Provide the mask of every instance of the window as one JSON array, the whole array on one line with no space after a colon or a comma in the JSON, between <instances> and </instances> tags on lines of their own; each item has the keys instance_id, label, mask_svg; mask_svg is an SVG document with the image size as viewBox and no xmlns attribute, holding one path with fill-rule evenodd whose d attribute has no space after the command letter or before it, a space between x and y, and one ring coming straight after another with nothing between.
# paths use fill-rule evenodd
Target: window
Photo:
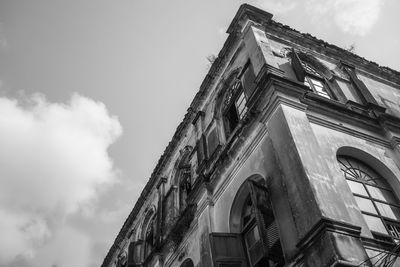
<instances>
[{"instance_id":1,"label":"window","mask_svg":"<svg viewBox=\"0 0 400 267\"><path fill-rule=\"evenodd\" d=\"M233 132L245 115L248 110L247 104L249 100L255 92L256 87L254 70L250 61L248 61L244 66L240 72L233 78L229 79L230 85L225 96L223 105L222 110L222 116L223 116L225 132L227 137Z\"/></svg>"},{"instance_id":2,"label":"window","mask_svg":"<svg viewBox=\"0 0 400 267\"><path fill-rule=\"evenodd\" d=\"M324 78L310 65L306 63L302 62L301 63L303 66L306 73L304 80L304 84L306 85L312 90L319 95L329 99L333 99L332 98L328 92L328 87L324 80Z\"/></svg>"},{"instance_id":3,"label":"window","mask_svg":"<svg viewBox=\"0 0 400 267\"><path fill-rule=\"evenodd\" d=\"M244 93L242 84L241 80L237 79L230 88L227 96L224 103L223 113L225 130L226 135L228 136L232 133L239 123L239 122L244 116L247 111L246 102L247 104L247 99Z\"/></svg>"},{"instance_id":4,"label":"window","mask_svg":"<svg viewBox=\"0 0 400 267\"><path fill-rule=\"evenodd\" d=\"M312 55L301 52L296 52L293 48L290 54L291 59L291 64L293 68L295 74L298 80L303 83L307 86L315 93L325 98L330 99L338 99L343 98L343 94L338 88L338 84L333 80L334 76L331 70L329 69L316 58Z\"/></svg>"},{"instance_id":5,"label":"window","mask_svg":"<svg viewBox=\"0 0 400 267\"><path fill-rule=\"evenodd\" d=\"M179 193L179 211L182 212L184 211L188 204L187 201L188 195L190 194L191 190L191 166L189 165L185 165L181 167L180 166Z\"/></svg>"},{"instance_id":6,"label":"window","mask_svg":"<svg viewBox=\"0 0 400 267\"><path fill-rule=\"evenodd\" d=\"M366 222L375 238L386 241L390 241L398 243L400 242L400 207L399 202L390 186L384 178L367 165L360 161L350 157L339 156L338 159L342 172L353 194Z\"/></svg>"},{"instance_id":7,"label":"window","mask_svg":"<svg viewBox=\"0 0 400 267\"><path fill-rule=\"evenodd\" d=\"M283 257L279 239L278 231L271 207L267 203L269 202L266 191L263 185L249 181L250 193L244 204L241 217L241 227L244 246L250 266L260 267L263 266L274 267L283 266Z\"/></svg>"},{"instance_id":8,"label":"window","mask_svg":"<svg viewBox=\"0 0 400 267\"><path fill-rule=\"evenodd\" d=\"M155 243L155 217L154 215L148 224L148 225L146 229L144 243L144 259L145 259L150 255L153 250Z\"/></svg>"},{"instance_id":9,"label":"window","mask_svg":"<svg viewBox=\"0 0 400 267\"><path fill-rule=\"evenodd\" d=\"M127 263L127 260L126 253L123 252L123 253L118 256L118 258L116 266L119 267L126 267Z\"/></svg>"},{"instance_id":10,"label":"window","mask_svg":"<svg viewBox=\"0 0 400 267\"><path fill-rule=\"evenodd\" d=\"M214 266L239 267L279 267L284 266L284 259L277 225L274 216L266 187L263 178L259 177L252 177L242 184L238 190L232 205L229 221L230 229L230 233L211 233L210 238L210 242Z\"/></svg>"}]
</instances>

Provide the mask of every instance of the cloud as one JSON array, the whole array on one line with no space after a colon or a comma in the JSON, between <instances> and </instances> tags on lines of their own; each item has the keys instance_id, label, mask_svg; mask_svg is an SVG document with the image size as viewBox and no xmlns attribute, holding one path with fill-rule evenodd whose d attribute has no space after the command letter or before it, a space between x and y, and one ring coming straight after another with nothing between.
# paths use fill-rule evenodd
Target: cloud
<instances>
[{"instance_id":1,"label":"cloud","mask_svg":"<svg viewBox=\"0 0 400 267\"><path fill-rule=\"evenodd\" d=\"M72 96L68 103L51 103L42 95L37 94L16 99L0 97L0 177L0 257L0 266L9 266L15 260L31 260L32 264L26 266L41 266L33 264L39 259L37 255L45 249L50 250L49 244L57 244L58 250L51 252L54 262L46 262L47 266L62 261L62 266L85 266L82 259L81 264L71 261L67 265L65 253L72 247L68 242L61 242L68 236L79 241L73 243L80 248L87 247L88 242L84 237L65 224L67 216L78 212L88 203L98 197L99 188L113 184L117 181L118 173L107 151L109 147L122 133L122 128L117 118L110 115L104 104L76 94Z\"/></svg>"},{"instance_id":2,"label":"cloud","mask_svg":"<svg viewBox=\"0 0 400 267\"><path fill-rule=\"evenodd\" d=\"M377 0L327 0L322 2L318 0L307 0L305 5L308 12L312 17L314 21L326 22L333 20L338 27L344 32L362 36L368 33L378 20L380 15L383 1Z\"/></svg>"},{"instance_id":3,"label":"cloud","mask_svg":"<svg viewBox=\"0 0 400 267\"><path fill-rule=\"evenodd\" d=\"M274 15L279 14L283 14L287 13L293 9L297 6L297 3L296 3L291 0L257 0L253 3L258 6L262 9L273 14Z\"/></svg>"}]
</instances>

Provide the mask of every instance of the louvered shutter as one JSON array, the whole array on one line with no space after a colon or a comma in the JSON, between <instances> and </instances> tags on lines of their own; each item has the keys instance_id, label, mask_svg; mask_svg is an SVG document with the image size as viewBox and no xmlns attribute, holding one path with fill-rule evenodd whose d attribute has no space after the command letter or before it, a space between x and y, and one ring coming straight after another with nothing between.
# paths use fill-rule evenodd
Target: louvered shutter
<instances>
[{"instance_id":1,"label":"louvered shutter","mask_svg":"<svg viewBox=\"0 0 400 267\"><path fill-rule=\"evenodd\" d=\"M157 210L156 224L155 239L155 245L157 246L161 244L163 236L163 213L165 212L163 203L163 199L160 193L159 197L160 196L159 198Z\"/></svg>"},{"instance_id":2,"label":"louvered shutter","mask_svg":"<svg viewBox=\"0 0 400 267\"><path fill-rule=\"evenodd\" d=\"M267 190L264 186L258 183L249 180L248 184L250 188L250 192L253 205L256 209L255 211L257 223L262 241L263 249L264 253L268 258L280 260L282 259L282 254L280 246L279 235L278 229L276 224L270 203Z\"/></svg>"},{"instance_id":3,"label":"louvered shutter","mask_svg":"<svg viewBox=\"0 0 400 267\"><path fill-rule=\"evenodd\" d=\"M249 99L252 95L254 92L256 86L255 79L256 77L254 73L254 70L251 63L249 62L248 66L245 71L241 79L242 79L242 82L246 99Z\"/></svg>"},{"instance_id":4,"label":"louvered shutter","mask_svg":"<svg viewBox=\"0 0 400 267\"><path fill-rule=\"evenodd\" d=\"M163 201L163 216L162 220L163 226L162 232L163 234L163 238L164 240L169 233L176 219L177 213L177 207L175 207L175 201L176 189L172 187L165 197Z\"/></svg>"},{"instance_id":5,"label":"louvered shutter","mask_svg":"<svg viewBox=\"0 0 400 267\"><path fill-rule=\"evenodd\" d=\"M212 253L212 257L214 262L214 266L223 267L247 267L247 263L245 253L242 242L241 235L233 233L210 233L210 240Z\"/></svg>"},{"instance_id":6,"label":"louvered shutter","mask_svg":"<svg viewBox=\"0 0 400 267\"><path fill-rule=\"evenodd\" d=\"M297 53L296 53L294 49L292 49L291 56L291 63L294 70L295 74L297 78L300 82L304 83L305 75L306 77L306 72Z\"/></svg>"},{"instance_id":7,"label":"louvered shutter","mask_svg":"<svg viewBox=\"0 0 400 267\"><path fill-rule=\"evenodd\" d=\"M134 267L135 265L135 244L136 243L132 242L129 244L128 251L128 256L127 263L127 267Z\"/></svg>"},{"instance_id":8,"label":"louvered shutter","mask_svg":"<svg viewBox=\"0 0 400 267\"><path fill-rule=\"evenodd\" d=\"M220 144L219 139L218 133L217 131L217 127L214 127L209 133L207 136L207 157L210 158L211 158L214 153Z\"/></svg>"},{"instance_id":9,"label":"louvered shutter","mask_svg":"<svg viewBox=\"0 0 400 267\"><path fill-rule=\"evenodd\" d=\"M198 162L198 166L201 166L206 158L205 147L205 138L202 134L196 145L197 156Z\"/></svg>"}]
</instances>

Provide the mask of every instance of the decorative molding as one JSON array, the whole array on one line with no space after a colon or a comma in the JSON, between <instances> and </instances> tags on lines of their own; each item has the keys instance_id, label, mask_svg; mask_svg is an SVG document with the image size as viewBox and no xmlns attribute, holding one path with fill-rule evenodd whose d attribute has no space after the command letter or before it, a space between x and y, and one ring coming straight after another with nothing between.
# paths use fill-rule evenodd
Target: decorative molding
<instances>
[{"instance_id":1,"label":"decorative molding","mask_svg":"<svg viewBox=\"0 0 400 267\"><path fill-rule=\"evenodd\" d=\"M353 225L348 223L337 221L327 218L321 218L308 232L296 245L300 251L304 251L309 247L313 245L314 242L320 238L320 236L326 232L332 232L346 235L351 236L356 238L360 238L361 231L361 227Z\"/></svg>"},{"instance_id":2,"label":"decorative molding","mask_svg":"<svg viewBox=\"0 0 400 267\"><path fill-rule=\"evenodd\" d=\"M157 189L159 189L162 184L166 184L168 180L169 179L165 177L161 177L158 182L156 186Z\"/></svg>"}]
</instances>

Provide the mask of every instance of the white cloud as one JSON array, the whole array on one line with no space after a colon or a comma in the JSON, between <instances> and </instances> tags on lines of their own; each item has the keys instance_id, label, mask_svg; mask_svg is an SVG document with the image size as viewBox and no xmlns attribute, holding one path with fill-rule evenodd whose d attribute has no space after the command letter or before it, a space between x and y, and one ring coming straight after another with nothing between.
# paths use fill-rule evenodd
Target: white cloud
<instances>
[{"instance_id":1,"label":"white cloud","mask_svg":"<svg viewBox=\"0 0 400 267\"><path fill-rule=\"evenodd\" d=\"M274 15L279 14L283 14L287 13L296 7L297 5L298 4L291 0L256 0L254 4L258 6L262 9Z\"/></svg>"},{"instance_id":2,"label":"white cloud","mask_svg":"<svg viewBox=\"0 0 400 267\"><path fill-rule=\"evenodd\" d=\"M362 36L368 33L378 20L381 12L382 4L382 0L328 0L324 1L314 0L306 0L306 9L312 17L314 21L318 21L326 23L328 21L333 20L338 27L344 32Z\"/></svg>"},{"instance_id":3,"label":"white cloud","mask_svg":"<svg viewBox=\"0 0 400 267\"><path fill-rule=\"evenodd\" d=\"M78 95L73 95L68 103L52 103L47 101L44 96L36 94L30 97L23 97L18 100L0 97L0 216L0 266L6 265L17 258L34 259L47 244L57 242L59 247L70 244L61 242L62 238L68 236L72 230L65 225L65 218L81 209L83 205L97 196L97 188L115 183L118 175L106 150L121 135L122 129L117 118L110 115L104 104ZM65 258L64 254L70 247L58 250L53 255L54 261ZM62 266L86 266L71 262ZM74 233L70 235L78 240L85 238ZM86 246L87 241L82 241L77 243ZM50 267L52 262L47 263Z\"/></svg>"}]
</instances>

